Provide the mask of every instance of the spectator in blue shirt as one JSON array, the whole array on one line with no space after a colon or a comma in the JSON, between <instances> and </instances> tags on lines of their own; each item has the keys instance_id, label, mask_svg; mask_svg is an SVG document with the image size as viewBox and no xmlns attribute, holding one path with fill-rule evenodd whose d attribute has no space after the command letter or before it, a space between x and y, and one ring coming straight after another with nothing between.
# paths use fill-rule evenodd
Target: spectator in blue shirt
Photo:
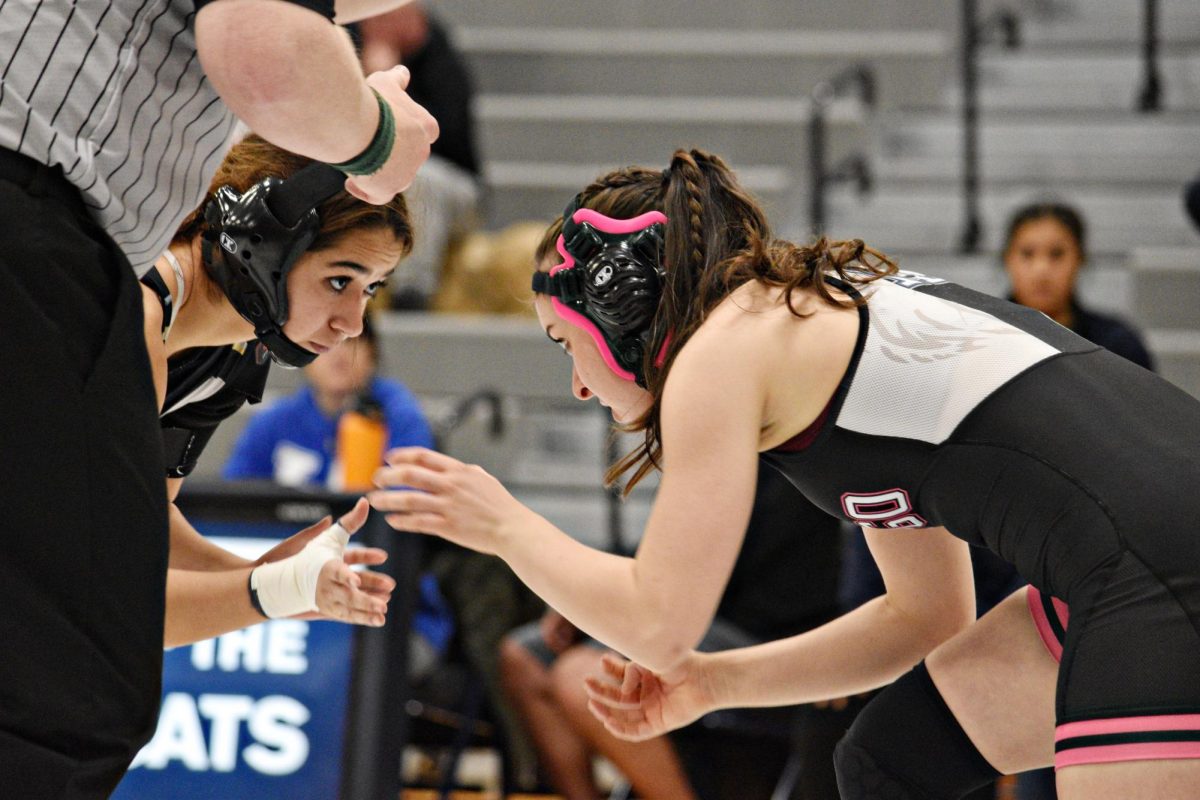
<instances>
[{"instance_id":1,"label":"spectator in blue shirt","mask_svg":"<svg viewBox=\"0 0 1200 800\"><path fill-rule=\"evenodd\" d=\"M318 485L340 490L336 448L338 424L343 413L367 398L382 409L388 432L387 447L408 446L434 447L432 430L413 393L398 380L376 376L378 345L372 325L365 321L362 334L314 360L305 370L310 385L267 406L248 422L222 471L225 479L269 479L287 486Z\"/></svg>"}]
</instances>

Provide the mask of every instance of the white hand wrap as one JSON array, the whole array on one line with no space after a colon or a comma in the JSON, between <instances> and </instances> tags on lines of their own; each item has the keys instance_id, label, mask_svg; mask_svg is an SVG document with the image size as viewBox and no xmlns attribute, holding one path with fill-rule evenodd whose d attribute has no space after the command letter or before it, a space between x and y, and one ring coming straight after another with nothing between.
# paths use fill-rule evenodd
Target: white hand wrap
<instances>
[{"instance_id":1,"label":"white hand wrap","mask_svg":"<svg viewBox=\"0 0 1200 800\"><path fill-rule=\"evenodd\" d=\"M319 574L324 564L333 559L341 560L350 535L339 523L335 523L312 540L298 553L288 558L258 566L251 573L250 586L255 592L264 613L270 618L282 618L319 610L316 601L316 592Z\"/></svg>"}]
</instances>

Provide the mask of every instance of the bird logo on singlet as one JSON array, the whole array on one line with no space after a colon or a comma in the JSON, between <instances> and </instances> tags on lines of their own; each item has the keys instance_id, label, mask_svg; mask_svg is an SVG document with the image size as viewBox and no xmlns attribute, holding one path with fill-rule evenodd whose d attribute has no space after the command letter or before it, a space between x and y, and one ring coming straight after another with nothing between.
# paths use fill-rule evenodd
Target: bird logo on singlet
<instances>
[{"instance_id":1,"label":"bird logo on singlet","mask_svg":"<svg viewBox=\"0 0 1200 800\"><path fill-rule=\"evenodd\" d=\"M1019 336L1021 331L998 320L990 315L960 306L950 310L958 319L937 319L924 309L915 309L912 319L875 320L872 329L883 341L880 351L885 357L897 363L926 363L955 358L970 352L988 347L996 337Z\"/></svg>"}]
</instances>

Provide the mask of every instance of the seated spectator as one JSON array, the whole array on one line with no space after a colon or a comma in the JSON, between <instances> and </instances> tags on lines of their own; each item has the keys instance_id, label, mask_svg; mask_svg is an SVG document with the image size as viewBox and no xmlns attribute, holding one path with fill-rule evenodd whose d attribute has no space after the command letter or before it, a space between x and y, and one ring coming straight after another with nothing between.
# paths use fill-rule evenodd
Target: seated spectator
<instances>
[{"instance_id":1,"label":"seated spectator","mask_svg":"<svg viewBox=\"0 0 1200 800\"><path fill-rule=\"evenodd\" d=\"M604 755L627 777L637 796L647 800L734 796L729 788L710 786L680 751L681 737L686 740L689 730L639 743L615 739L588 710L583 677L599 672L605 646L579 631L551 608L541 620L514 630L503 642L500 655L504 685L528 727L542 770L554 789L569 800L594 800L598 795L592 776L592 754ZM817 626L836 616L840 523L816 509L773 469L761 468L756 500L744 543L719 607L716 618L699 649L722 650L789 636ZM852 721L853 714L826 709L816 712L798 744L804 751L801 797L837 797L832 758L833 745ZM756 796L751 786L744 784L732 790L739 799ZM756 775L773 783L777 775Z\"/></svg>"},{"instance_id":2,"label":"seated spectator","mask_svg":"<svg viewBox=\"0 0 1200 800\"><path fill-rule=\"evenodd\" d=\"M418 1L358 23L355 32L361 42L361 59L366 73L403 64L409 68L412 77L406 91L417 102L423 104L439 123L440 135L432 146L431 155L405 193L418 235L412 252L392 282L390 293L392 308L412 310L425 309L437 289L449 248L476 227L480 194L480 167L475 145L474 119L471 105L474 91L467 63L454 46L444 26Z\"/></svg>"},{"instance_id":3,"label":"seated spectator","mask_svg":"<svg viewBox=\"0 0 1200 800\"><path fill-rule=\"evenodd\" d=\"M362 334L314 360L304 371L310 384L288 397L272 402L248 421L221 473L227 479L269 479L286 486L318 485L337 490L343 488L336 450L338 424L344 412L365 401L380 407L387 430L387 447L412 446L433 447L432 431L413 393L399 381L377 376L378 344L373 326L365 319Z\"/></svg>"},{"instance_id":4,"label":"seated spectator","mask_svg":"<svg viewBox=\"0 0 1200 800\"><path fill-rule=\"evenodd\" d=\"M1011 300L1036 309L1083 337L1147 369L1153 369L1152 359L1140 337L1134 329L1119 319L1098 313L1080 304L1075 293L1077 277L1087 258L1085 222L1077 211L1066 205L1047 202L1030 205L1016 211L1010 220L1003 255L1003 263L1012 287Z\"/></svg>"}]
</instances>

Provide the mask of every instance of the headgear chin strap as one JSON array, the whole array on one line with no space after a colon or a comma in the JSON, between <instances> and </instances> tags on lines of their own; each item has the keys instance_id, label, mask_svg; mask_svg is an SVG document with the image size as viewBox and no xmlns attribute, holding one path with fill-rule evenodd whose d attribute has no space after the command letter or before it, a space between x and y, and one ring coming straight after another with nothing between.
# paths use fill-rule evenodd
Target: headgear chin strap
<instances>
[{"instance_id":1,"label":"headgear chin strap","mask_svg":"<svg viewBox=\"0 0 1200 800\"><path fill-rule=\"evenodd\" d=\"M565 320L587 331L595 341L604 360L614 373L645 388L644 364L653 321L660 302L664 273L660 265L666 216L658 211L647 212L631 219L615 219L581 206L577 196L563 214L563 232L556 243L563 262L533 276L532 291L549 295L556 313Z\"/></svg>"},{"instance_id":2,"label":"headgear chin strap","mask_svg":"<svg viewBox=\"0 0 1200 800\"><path fill-rule=\"evenodd\" d=\"M316 238L321 222L314 207L343 187L345 176L328 165L317 162L300 170L285 182L273 177L262 180L240 196L228 186L220 187L204 211L207 228L202 237L202 256L212 275L236 310L254 326L255 335L276 363L289 368L304 367L317 355L292 341L282 332L288 317L287 278L295 263Z\"/></svg>"}]
</instances>

